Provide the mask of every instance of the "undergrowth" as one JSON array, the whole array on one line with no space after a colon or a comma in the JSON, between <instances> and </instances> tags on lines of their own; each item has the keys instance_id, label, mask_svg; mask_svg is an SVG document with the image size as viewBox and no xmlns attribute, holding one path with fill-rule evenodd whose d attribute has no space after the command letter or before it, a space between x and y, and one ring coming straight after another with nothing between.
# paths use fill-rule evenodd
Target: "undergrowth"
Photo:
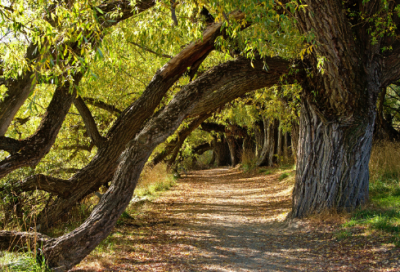
<instances>
[{"instance_id":1,"label":"undergrowth","mask_svg":"<svg viewBox=\"0 0 400 272\"><path fill-rule=\"evenodd\" d=\"M165 191L169 189L176 184L176 178L171 174L167 173L167 165L160 163L153 167L147 166L144 168L142 172L134 193L135 196L142 197L146 196L151 197L157 196L160 192Z\"/></svg>"},{"instance_id":2,"label":"undergrowth","mask_svg":"<svg viewBox=\"0 0 400 272\"><path fill-rule=\"evenodd\" d=\"M140 198L145 198L150 200L156 198L160 193L169 189L176 184L176 179L170 174L168 174L166 165L161 163L154 167L146 166L143 170L135 190L134 195ZM35 252L16 252L0 251L0 272L20 271L41 272L45 272L49 271L44 264L44 260L37 260ZM82 201L78 206L74 208L69 217L68 221L50 230L47 234L52 237L60 236L71 231L80 225L90 214L99 201L99 199L95 194L91 194ZM137 205L129 205L126 211L124 211L117 223L117 225L123 224L127 220L133 219L132 214L136 214ZM111 238L107 238L96 248L95 252L107 252L112 251L114 245ZM99 192L104 194L105 189ZM112 233L113 237L118 234ZM21 226L19 229L23 229Z\"/></svg>"}]
</instances>

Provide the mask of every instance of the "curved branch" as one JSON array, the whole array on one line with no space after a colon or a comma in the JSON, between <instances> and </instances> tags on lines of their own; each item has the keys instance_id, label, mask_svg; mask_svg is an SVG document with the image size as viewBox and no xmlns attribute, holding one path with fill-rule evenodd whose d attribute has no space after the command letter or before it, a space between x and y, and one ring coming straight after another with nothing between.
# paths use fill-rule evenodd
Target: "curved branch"
<instances>
[{"instance_id":1,"label":"curved branch","mask_svg":"<svg viewBox=\"0 0 400 272\"><path fill-rule=\"evenodd\" d=\"M220 65L219 67L229 64L229 69L232 70L231 74L227 73L227 77L222 80L219 87L214 92L210 93L199 102L189 115L191 117L202 114L202 113L212 111L233 100L243 95L248 92L262 88L267 88L279 84L289 84L301 81L304 77L304 71L301 70L300 73L288 75L292 63L281 58L274 58L256 59L252 61L244 58L238 58L240 59ZM201 77L214 72L214 68L201 75ZM281 82L281 77L286 74L286 82ZM234 80L230 81L228 80L232 77ZM245 76L249 79L244 80ZM268 66L268 70L264 69ZM241 82L236 82L237 80ZM240 84L236 86L235 84Z\"/></svg>"},{"instance_id":2,"label":"curved branch","mask_svg":"<svg viewBox=\"0 0 400 272\"><path fill-rule=\"evenodd\" d=\"M72 101L75 95L75 92L71 93L69 89L69 83L65 83L67 85L57 88L50 103L38 129L35 134L24 140L20 141L18 151L0 162L0 178L1 178L18 168L26 166L36 166L43 157L49 152L55 141L59 131L72 103ZM81 75L74 76L75 82L79 82L81 78ZM2 138L4 146L9 139L5 138Z\"/></svg>"},{"instance_id":3,"label":"curved branch","mask_svg":"<svg viewBox=\"0 0 400 272\"><path fill-rule=\"evenodd\" d=\"M202 122L211 116L211 113L207 113L205 114L200 116L194 119L189 125L178 132L177 138L168 144L165 149L154 157L151 164L155 165L159 163L165 159L168 156L176 149L178 148L178 151L185 140L194 130L202 124Z\"/></svg>"},{"instance_id":4,"label":"curved branch","mask_svg":"<svg viewBox=\"0 0 400 272\"><path fill-rule=\"evenodd\" d=\"M114 106L106 103L100 100L88 97L83 97L82 99L88 104L102 109L107 111L112 114L118 115L122 113L123 112Z\"/></svg>"},{"instance_id":5,"label":"curved branch","mask_svg":"<svg viewBox=\"0 0 400 272\"><path fill-rule=\"evenodd\" d=\"M47 176L40 174L32 176L25 179L18 184L18 183L14 186L19 190L27 192L28 191L32 191L37 189L45 191L61 197L66 197L69 195L69 191L73 184L70 181L56 178L49 176Z\"/></svg>"},{"instance_id":6,"label":"curved branch","mask_svg":"<svg viewBox=\"0 0 400 272\"><path fill-rule=\"evenodd\" d=\"M93 117L89 109L84 102L81 97L76 97L73 102L75 106L78 110L83 120L88 134L94 144L99 147L103 145L106 139L100 135L99 130L98 132L97 126Z\"/></svg>"},{"instance_id":7,"label":"curved branch","mask_svg":"<svg viewBox=\"0 0 400 272\"><path fill-rule=\"evenodd\" d=\"M0 150L4 150L11 154L12 155L18 152L23 146L23 142L16 140L12 138L4 137L0 137Z\"/></svg>"}]
</instances>

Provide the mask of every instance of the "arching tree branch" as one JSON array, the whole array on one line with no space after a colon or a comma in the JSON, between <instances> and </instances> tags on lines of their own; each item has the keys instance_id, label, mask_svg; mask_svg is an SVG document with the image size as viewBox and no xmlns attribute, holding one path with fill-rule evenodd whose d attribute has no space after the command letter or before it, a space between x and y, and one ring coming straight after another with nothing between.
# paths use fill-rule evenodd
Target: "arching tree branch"
<instances>
[{"instance_id":1,"label":"arching tree branch","mask_svg":"<svg viewBox=\"0 0 400 272\"><path fill-rule=\"evenodd\" d=\"M80 96L79 96L75 98L73 103L78 110L85 124L86 130L89 136L94 144L99 147L103 145L103 144L106 139L100 135L99 130L98 132L97 126L93 117L89 109L84 102Z\"/></svg>"}]
</instances>

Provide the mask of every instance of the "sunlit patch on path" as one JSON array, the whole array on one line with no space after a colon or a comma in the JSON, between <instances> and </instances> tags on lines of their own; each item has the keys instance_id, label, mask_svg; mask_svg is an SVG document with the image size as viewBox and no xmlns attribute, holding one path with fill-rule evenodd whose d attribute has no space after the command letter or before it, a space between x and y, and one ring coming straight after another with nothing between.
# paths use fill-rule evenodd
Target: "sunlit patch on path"
<instances>
[{"instance_id":1,"label":"sunlit patch on path","mask_svg":"<svg viewBox=\"0 0 400 272\"><path fill-rule=\"evenodd\" d=\"M305 221L299 221L288 224L284 220L291 207L291 185L278 179L279 175L255 175L245 174L236 169L215 169L192 172L179 181L178 185L152 203L147 204L141 213L135 216L135 220L116 227L114 232L98 249L85 259L83 263L72 271L261 271L400 271L398 261L399 249L386 248L382 251L372 252L377 250L376 243L360 242L364 247L348 247L342 242L336 240L333 234L336 230L324 227L315 228ZM386 264L381 260L388 260Z\"/></svg>"}]
</instances>

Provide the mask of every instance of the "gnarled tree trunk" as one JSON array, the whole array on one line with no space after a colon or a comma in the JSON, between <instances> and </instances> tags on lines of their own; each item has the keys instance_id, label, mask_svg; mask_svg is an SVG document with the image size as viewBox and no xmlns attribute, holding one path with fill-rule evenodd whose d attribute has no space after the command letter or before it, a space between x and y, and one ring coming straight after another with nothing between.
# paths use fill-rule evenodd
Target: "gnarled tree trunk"
<instances>
[{"instance_id":1,"label":"gnarled tree trunk","mask_svg":"<svg viewBox=\"0 0 400 272\"><path fill-rule=\"evenodd\" d=\"M230 152L229 147L224 136L221 136L220 142L215 139L213 143L213 151L215 154L215 161L217 166L227 166L231 164Z\"/></svg>"},{"instance_id":2,"label":"gnarled tree trunk","mask_svg":"<svg viewBox=\"0 0 400 272\"><path fill-rule=\"evenodd\" d=\"M279 124L278 120L274 120L274 119L271 120L264 117L263 119L264 129L264 133L263 148L259 157L257 161L257 166L273 166L273 163L276 162L276 140L277 132L279 125Z\"/></svg>"},{"instance_id":3,"label":"gnarled tree trunk","mask_svg":"<svg viewBox=\"0 0 400 272\"><path fill-rule=\"evenodd\" d=\"M372 142L375 113L372 108L367 115L357 123L349 126L335 122L324 122L309 103L303 102L301 113L298 157L295 187L293 193L293 205L292 216L297 217L302 217L309 214L326 210L342 211L347 210L352 211L358 206L366 202L368 198L369 174L368 167Z\"/></svg>"}]
</instances>

